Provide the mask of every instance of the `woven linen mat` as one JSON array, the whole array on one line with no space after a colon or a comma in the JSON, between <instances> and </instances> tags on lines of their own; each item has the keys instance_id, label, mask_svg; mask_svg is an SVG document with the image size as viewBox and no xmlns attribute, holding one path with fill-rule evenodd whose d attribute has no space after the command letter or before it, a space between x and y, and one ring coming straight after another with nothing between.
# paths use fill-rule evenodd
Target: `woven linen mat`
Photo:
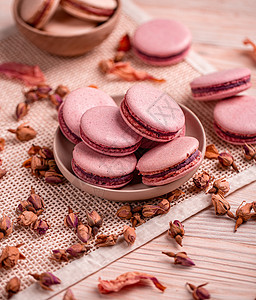
<instances>
[{"instance_id":1,"label":"woven linen mat","mask_svg":"<svg viewBox=\"0 0 256 300\"><path fill-rule=\"evenodd\" d=\"M192 191L192 179L180 188L187 193L175 202L171 203L172 207L168 214L151 219L137 229L137 240L133 246L128 246L121 238L119 243L113 247L96 249L91 242L93 247L89 254L68 263L58 263L49 259L52 249L65 248L78 241L74 233L63 225L63 220L69 205L75 211L79 211L80 218L86 223L86 210L96 210L104 217L104 225L99 232L108 234L119 232L127 222L119 220L115 215L116 210L124 203L113 202L89 195L74 187L68 182L58 186L51 186L32 176L29 171L21 166L28 157L27 151L32 143L38 145L52 147L54 134L58 125L56 110L47 102L38 102L33 105L29 113L22 121L28 121L31 126L37 130L38 134L34 141L22 142L17 141L11 133L7 132L7 128L16 128L18 124L13 115L17 104L23 100L22 87L18 82L0 78L0 137L6 138L6 148L1 154L3 166L8 172L6 176L0 180L0 216L4 212L14 220L17 216L15 211L19 201L27 199L30 193L31 186L44 199L46 208L42 216L50 222L51 228L45 236L38 237L31 230L16 226L12 234L0 242L0 251L7 245L25 244L19 249L25 256L26 260L20 260L14 268L8 270L0 269L0 300L5 298L4 286L11 277L16 276L22 279L22 291L12 299L46 299L55 294L149 241L167 230L169 221L176 219L183 220L210 205L210 196ZM63 58L52 56L39 50L16 33L0 43L0 62L15 61L32 65L38 64L46 75L47 81L51 86L55 87L59 84L67 85L71 90L77 88L94 84L111 95L124 93L133 83L107 77L101 74L97 67L99 60L112 57L117 43L120 37L127 32L132 34L138 22L143 22L149 18L135 7L129 1L123 1L124 7L124 12L117 27L108 39L96 49L88 54L77 58ZM205 129L207 138L207 144L214 143L221 152L229 148L235 158L241 173L237 174L231 169L221 169L217 167L216 161L204 160L199 170L206 170L217 178L225 176L230 179L231 192L256 179L256 167L251 163L243 160L241 147L228 145L215 136L212 126L212 114L214 103L194 102L190 96L189 82L200 74L214 70L207 63L191 51L188 57L185 61L170 67L155 67L147 66L131 55L129 59L135 68L144 70L159 78L166 78L166 83L157 85L162 89L167 91L176 101L185 105L195 112L200 119ZM35 284L31 284L35 281L28 273L40 273L47 271L54 272L63 283L54 287L54 292L44 291ZM155 203L156 199L149 202ZM127 15L133 15L132 19Z\"/></svg>"}]
</instances>

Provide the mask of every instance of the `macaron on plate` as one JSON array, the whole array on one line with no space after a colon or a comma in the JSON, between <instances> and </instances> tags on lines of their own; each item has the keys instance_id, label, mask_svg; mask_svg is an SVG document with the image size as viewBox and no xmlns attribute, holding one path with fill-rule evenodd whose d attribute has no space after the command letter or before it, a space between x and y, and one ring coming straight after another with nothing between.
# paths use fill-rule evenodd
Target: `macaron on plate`
<instances>
[{"instance_id":1,"label":"macaron on plate","mask_svg":"<svg viewBox=\"0 0 256 300\"><path fill-rule=\"evenodd\" d=\"M80 179L87 175L82 172L80 178L76 169L77 177L72 170L72 154L74 150L73 163L73 169L76 162L81 167L79 163L79 158L80 144L75 145L64 136L58 127L55 134L53 149L56 162L61 172L71 184L88 193L99 197L114 201L134 201L147 199L160 196L177 188L190 179L199 167L201 160L194 169L193 167L181 177L174 181L160 186L150 186L132 180L129 184L119 188L108 188L88 183ZM186 135L196 138L199 144L195 146L204 158L206 143L205 133L201 123L194 113L181 104L180 106L185 116L186 122ZM127 167L126 173L119 173L116 175L120 180L129 181L129 171ZM118 107L125 95L112 96ZM113 157L109 156L109 161L105 162L111 165L111 159L120 159L120 162L124 157ZM86 149L81 150L85 150L89 153L91 148L83 144ZM127 155L132 162L134 158L134 154ZM134 167L130 161L129 165ZM105 173L103 177L108 177ZM100 157L101 153L97 153ZM121 167L123 171L125 168ZM79 155L75 155L76 152Z\"/></svg>"}]
</instances>

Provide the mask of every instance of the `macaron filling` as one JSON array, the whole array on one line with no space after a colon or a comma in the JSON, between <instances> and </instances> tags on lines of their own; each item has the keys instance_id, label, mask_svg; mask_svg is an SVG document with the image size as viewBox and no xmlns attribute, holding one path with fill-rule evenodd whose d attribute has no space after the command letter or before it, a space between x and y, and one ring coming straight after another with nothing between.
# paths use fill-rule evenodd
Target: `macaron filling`
<instances>
[{"instance_id":1,"label":"macaron filling","mask_svg":"<svg viewBox=\"0 0 256 300\"><path fill-rule=\"evenodd\" d=\"M144 123L140 118L131 111L128 105L125 97L121 104L121 108L122 112L130 124L136 128L139 131L143 133L149 137L152 137L160 139L166 141L168 141L175 137L179 131L173 132L166 132L156 129L149 125Z\"/></svg>"},{"instance_id":2,"label":"macaron filling","mask_svg":"<svg viewBox=\"0 0 256 300\"><path fill-rule=\"evenodd\" d=\"M35 27L42 21L44 17L48 15L48 12L51 8L53 4L53 1L51 0L45 0L42 7L41 8L31 19L26 22Z\"/></svg>"},{"instance_id":3,"label":"macaron filling","mask_svg":"<svg viewBox=\"0 0 256 300\"><path fill-rule=\"evenodd\" d=\"M103 153L107 154L108 153L114 154L125 153L129 154L135 152L139 147L141 143L140 141L134 145L133 146L121 148L109 147L99 144L94 143L93 141L88 138L80 127L80 132L82 140L89 146L102 152Z\"/></svg>"},{"instance_id":4,"label":"macaron filling","mask_svg":"<svg viewBox=\"0 0 256 300\"><path fill-rule=\"evenodd\" d=\"M175 176L192 167L200 160L201 156L201 152L197 149L185 160L174 166L172 166L167 169L154 172L144 172L140 171L141 174L147 181L151 180L155 182L157 181L161 181L164 179L171 178L169 177Z\"/></svg>"},{"instance_id":5,"label":"macaron filling","mask_svg":"<svg viewBox=\"0 0 256 300\"><path fill-rule=\"evenodd\" d=\"M69 0L65 0L65 4L66 3L71 6L80 10L82 10L87 13L99 16L106 16L106 17L110 16L114 13L114 9L107 9L99 8L87 5L87 4L79 2L80 1Z\"/></svg>"},{"instance_id":6,"label":"macaron filling","mask_svg":"<svg viewBox=\"0 0 256 300\"><path fill-rule=\"evenodd\" d=\"M111 187L111 186L115 187L120 185L120 186L124 185L128 183L132 180L133 176L133 173L132 173L117 177L105 177L97 175L92 174L87 172L77 165L74 159L72 159L72 168L78 177L87 182L94 185L105 186Z\"/></svg>"},{"instance_id":7,"label":"macaron filling","mask_svg":"<svg viewBox=\"0 0 256 300\"><path fill-rule=\"evenodd\" d=\"M63 105L59 108L58 115L59 123L61 130L66 137L71 140L72 140L72 142L76 144L80 142L81 142L80 136L79 138L75 133L74 133L70 130L65 121L63 115Z\"/></svg>"},{"instance_id":8,"label":"macaron filling","mask_svg":"<svg viewBox=\"0 0 256 300\"><path fill-rule=\"evenodd\" d=\"M249 75L242 78L224 83L222 83L215 85L204 87L202 87L192 88L192 91L193 95L198 96L202 96L209 95L209 93L214 93L214 94L237 87L244 85L245 85L250 82L251 76Z\"/></svg>"}]
</instances>

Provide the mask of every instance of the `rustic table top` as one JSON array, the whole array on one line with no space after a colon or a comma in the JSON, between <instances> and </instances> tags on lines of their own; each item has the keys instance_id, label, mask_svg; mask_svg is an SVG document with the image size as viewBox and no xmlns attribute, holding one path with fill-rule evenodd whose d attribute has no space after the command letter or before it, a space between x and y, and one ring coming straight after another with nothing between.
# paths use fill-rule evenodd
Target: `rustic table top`
<instances>
[{"instance_id":1,"label":"rustic table top","mask_svg":"<svg viewBox=\"0 0 256 300\"><path fill-rule=\"evenodd\" d=\"M89 277L76 284L71 288L77 299L100 299L104 298L119 299L170 299L181 300L192 299L185 286L186 281L197 285L208 282L207 289L211 292L212 299L253 300L256 296L256 246L255 221L251 221L244 224L234 233L234 222L228 218L215 216L213 208L211 207L195 215L184 222L186 232L182 250L164 234L156 238L149 243L136 250ZM256 63L250 56L242 41L246 37L256 40L255 30L256 26L256 0L241 1L237 0L199 0L195 1L183 0L178 1L170 0L135 0L134 2L154 17L164 17L178 19L191 29L193 36L193 49L216 67L220 69L243 66L249 67L252 71L252 80L253 88L248 92L256 97ZM97 293L97 282L99 276L104 279L112 279L128 271L142 271L156 276L168 289L162 294L150 284L143 284L127 288L118 293L104 296ZM0 38L9 35L14 29L11 14L11 1L7 0L0 3ZM252 202L255 198L256 182L239 190L227 197L232 207L236 208L243 201ZM172 264L170 259L162 254L161 251L186 251L196 263L196 267L188 268ZM62 299L63 293L53 296L53 300Z\"/></svg>"}]
</instances>

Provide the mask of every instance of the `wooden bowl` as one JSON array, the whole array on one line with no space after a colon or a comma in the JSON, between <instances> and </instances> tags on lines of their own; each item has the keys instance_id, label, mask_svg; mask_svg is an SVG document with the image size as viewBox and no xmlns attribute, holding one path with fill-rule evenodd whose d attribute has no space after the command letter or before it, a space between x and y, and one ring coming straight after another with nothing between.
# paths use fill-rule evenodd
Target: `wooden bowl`
<instances>
[{"instance_id":1,"label":"wooden bowl","mask_svg":"<svg viewBox=\"0 0 256 300\"><path fill-rule=\"evenodd\" d=\"M120 16L121 8L120 0L117 0L117 7L113 15L105 22L96 27L92 28L92 30L77 35L67 36L61 36L55 35L45 31L37 29L24 22L20 15L20 5L23 0L15 0L13 7L13 13L17 28L24 36L28 40L42 50L44 50L52 54L63 56L76 56L81 55L88 52L97 46L107 38L112 31L116 25Z\"/></svg>"}]
</instances>

